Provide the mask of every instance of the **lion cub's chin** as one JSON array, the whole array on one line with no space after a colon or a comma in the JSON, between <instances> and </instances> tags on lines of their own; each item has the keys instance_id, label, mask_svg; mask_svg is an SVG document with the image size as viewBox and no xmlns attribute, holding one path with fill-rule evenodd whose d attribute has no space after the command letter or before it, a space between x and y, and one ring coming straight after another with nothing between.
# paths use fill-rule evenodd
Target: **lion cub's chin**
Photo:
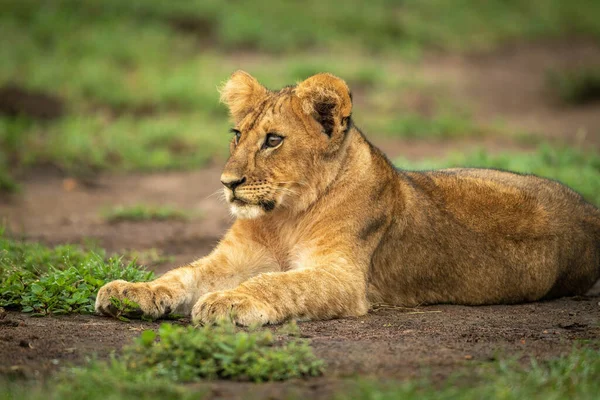
<instances>
[{"instance_id":1,"label":"lion cub's chin","mask_svg":"<svg viewBox=\"0 0 600 400\"><path fill-rule=\"evenodd\" d=\"M259 217L265 214L265 212L260 206L256 205L244 205L242 206L234 204L231 204L230 209L231 214L236 218L245 219L254 219Z\"/></svg>"}]
</instances>

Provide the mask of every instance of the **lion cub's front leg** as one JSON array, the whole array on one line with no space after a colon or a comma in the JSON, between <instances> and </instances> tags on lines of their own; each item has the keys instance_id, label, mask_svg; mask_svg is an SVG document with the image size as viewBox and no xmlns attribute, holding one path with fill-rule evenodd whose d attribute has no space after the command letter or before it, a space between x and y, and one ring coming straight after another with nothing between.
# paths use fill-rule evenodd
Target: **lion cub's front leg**
<instances>
[{"instance_id":1,"label":"lion cub's front leg","mask_svg":"<svg viewBox=\"0 0 600 400\"><path fill-rule=\"evenodd\" d=\"M201 296L211 292L233 288L252 277L260 273L278 270L279 266L268 254L262 245L243 239L233 228L217 248L208 257L198 260L190 265L172 270L152 282L134 283L119 280L108 283L99 290L95 305L97 313L113 316L121 315L135 317L147 316L154 319L162 317L171 313L190 315L193 306ZM125 313L116 306L122 302L126 303L133 302L139 307Z\"/></svg>"},{"instance_id":2,"label":"lion cub's front leg","mask_svg":"<svg viewBox=\"0 0 600 400\"><path fill-rule=\"evenodd\" d=\"M360 271L347 265L329 265L284 272L262 274L243 283L234 289L206 294L198 300L192 311L193 321L201 323L213 323L221 319L231 319L237 324L246 326L256 324L276 324L292 318L305 319L327 319L339 317L364 315L368 310L364 277Z\"/></svg>"}]
</instances>

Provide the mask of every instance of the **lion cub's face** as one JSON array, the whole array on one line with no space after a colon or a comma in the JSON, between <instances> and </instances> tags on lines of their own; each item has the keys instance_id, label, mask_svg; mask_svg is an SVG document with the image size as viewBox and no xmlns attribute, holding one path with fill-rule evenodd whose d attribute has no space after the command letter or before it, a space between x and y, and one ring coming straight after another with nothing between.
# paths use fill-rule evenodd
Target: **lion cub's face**
<instances>
[{"instance_id":1,"label":"lion cub's face","mask_svg":"<svg viewBox=\"0 0 600 400\"><path fill-rule=\"evenodd\" d=\"M288 87L276 92L269 91L245 72L237 71L222 89L222 99L229 107L234 122L233 135L230 145L231 154L221 177L226 198L234 215L241 218L254 218L283 209L295 211L303 210L312 204L331 180L337 170L344 137L350 125L351 100L348 88L342 80L327 74L316 75L293 87Z\"/></svg>"}]
</instances>

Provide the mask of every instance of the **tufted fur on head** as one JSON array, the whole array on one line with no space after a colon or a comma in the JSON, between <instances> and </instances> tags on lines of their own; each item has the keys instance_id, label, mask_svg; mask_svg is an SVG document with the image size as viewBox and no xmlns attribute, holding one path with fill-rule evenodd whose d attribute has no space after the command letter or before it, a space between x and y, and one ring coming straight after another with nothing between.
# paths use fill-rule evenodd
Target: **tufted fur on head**
<instances>
[{"instance_id":1,"label":"tufted fur on head","mask_svg":"<svg viewBox=\"0 0 600 400\"><path fill-rule=\"evenodd\" d=\"M236 123L240 121L245 116L265 98L269 91L263 86L253 77L244 71L238 70L232 74L230 78L220 89L220 100L228 106L231 115Z\"/></svg>"}]
</instances>

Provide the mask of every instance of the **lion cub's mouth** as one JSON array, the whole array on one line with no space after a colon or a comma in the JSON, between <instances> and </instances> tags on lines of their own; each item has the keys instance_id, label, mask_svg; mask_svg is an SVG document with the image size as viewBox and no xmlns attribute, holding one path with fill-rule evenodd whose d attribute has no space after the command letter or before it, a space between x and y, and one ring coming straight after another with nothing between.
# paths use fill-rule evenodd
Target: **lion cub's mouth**
<instances>
[{"instance_id":1,"label":"lion cub's mouth","mask_svg":"<svg viewBox=\"0 0 600 400\"><path fill-rule=\"evenodd\" d=\"M235 204L236 205L242 206L250 204L249 202L244 200L237 197L233 197L231 201L231 203Z\"/></svg>"},{"instance_id":2,"label":"lion cub's mouth","mask_svg":"<svg viewBox=\"0 0 600 400\"><path fill-rule=\"evenodd\" d=\"M255 203L242 199L238 197L233 197L231 201L232 204L238 206L257 206L261 208L265 211L271 211L275 208L276 204L275 201L271 200L262 200Z\"/></svg>"},{"instance_id":3,"label":"lion cub's mouth","mask_svg":"<svg viewBox=\"0 0 600 400\"><path fill-rule=\"evenodd\" d=\"M248 219L256 218L267 213L272 211L276 208L277 204L276 200L261 198L253 200L244 198L229 190L225 189L225 196L231 208L231 211L233 215L239 218Z\"/></svg>"}]
</instances>

